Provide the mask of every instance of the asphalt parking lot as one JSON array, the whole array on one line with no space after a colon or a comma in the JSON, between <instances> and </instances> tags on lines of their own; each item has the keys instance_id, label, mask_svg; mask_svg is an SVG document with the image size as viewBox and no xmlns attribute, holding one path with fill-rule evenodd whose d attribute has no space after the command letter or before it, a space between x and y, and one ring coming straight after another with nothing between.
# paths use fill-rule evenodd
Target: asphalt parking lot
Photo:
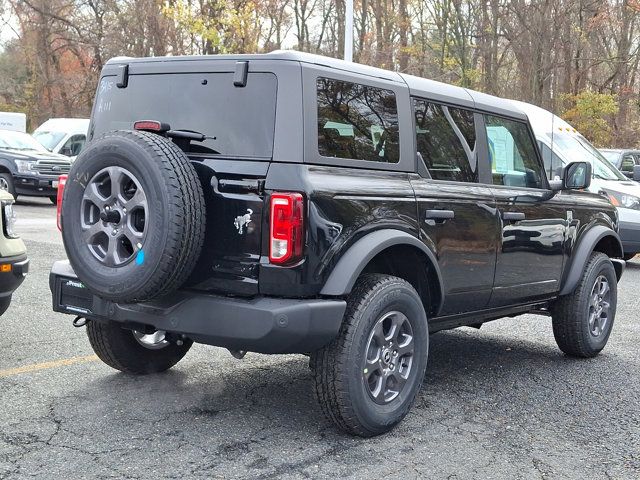
<instances>
[{"instance_id":1,"label":"asphalt parking lot","mask_svg":"<svg viewBox=\"0 0 640 480\"><path fill-rule=\"evenodd\" d=\"M433 335L426 382L413 410L401 425L388 435L366 440L344 436L324 419L313 397L307 357L248 354L243 361L234 359L225 350L196 345L175 368L164 374L141 377L128 376L110 369L94 358L83 329L73 328L71 317L51 312L48 273L52 261L66 257L55 223L55 208L46 200L21 200L18 205L19 227L29 251L32 270L0 322L0 478L307 478L640 478L640 300L640 259L630 263L619 288L618 314L609 345L596 360L569 360L556 347L548 317L527 316L490 323L480 330L464 329Z\"/></svg>"}]
</instances>

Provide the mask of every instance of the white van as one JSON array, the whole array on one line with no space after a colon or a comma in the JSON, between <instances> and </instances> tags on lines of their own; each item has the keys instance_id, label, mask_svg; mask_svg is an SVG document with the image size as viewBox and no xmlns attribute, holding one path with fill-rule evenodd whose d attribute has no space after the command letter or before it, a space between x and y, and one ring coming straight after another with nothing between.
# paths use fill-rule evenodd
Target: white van
<instances>
[{"instance_id":1,"label":"white van","mask_svg":"<svg viewBox=\"0 0 640 480\"><path fill-rule=\"evenodd\" d=\"M8 112L0 112L0 130L4 130L15 131L26 133L26 113Z\"/></svg>"},{"instance_id":2,"label":"white van","mask_svg":"<svg viewBox=\"0 0 640 480\"><path fill-rule=\"evenodd\" d=\"M89 126L89 119L71 118L54 118L46 121L33 132L33 136L48 150L54 153L58 153L75 159L84 146L86 139Z\"/></svg>"},{"instance_id":3,"label":"white van","mask_svg":"<svg viewBox=\"0 0 640 480\"><path fill-rule=\"evenodd\" d=\"M623 246L625 260L632 259L640 250L640 183L630 180L608 161L596 148L568 123L550 112L539 107L523 102L513 101L529 118L541 151L548 178L553 179L561 176L562 168L569 163L577 161L589 161L592 166L593 178L589 190L606 196L617 208L619 219L619 233Z\"/></svg>"}]
</instances>

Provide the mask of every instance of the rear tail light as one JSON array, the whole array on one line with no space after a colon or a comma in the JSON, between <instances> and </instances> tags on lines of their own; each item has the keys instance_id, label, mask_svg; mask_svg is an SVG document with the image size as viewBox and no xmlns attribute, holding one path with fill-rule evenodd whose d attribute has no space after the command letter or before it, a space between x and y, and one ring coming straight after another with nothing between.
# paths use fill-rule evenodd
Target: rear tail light
<instances>
[{"instance_id":1,"label":"rear tail light","mask_svg":"<svg viewBox=\"0 0 640 480\"><path fill-rule=\"evenodd\" d=\"M270 210L270 245L269 258L271 263L280 265L293 263L301 259L303 251L304 237L304 205L303 196L298 193L273 193L271 197Z\"/></svg>"},{"instance_id":2,"label":"rear tail light","mask_svg":"<svg viewBox=\"0 0 640 480\"><path fill-rule=\"evenodd\" d=\"M66 175L61 175L58 180L57 201L57 226L60 231L62 231L61 216L64 190L68 176Z\"/></svg>"}]
</instances>

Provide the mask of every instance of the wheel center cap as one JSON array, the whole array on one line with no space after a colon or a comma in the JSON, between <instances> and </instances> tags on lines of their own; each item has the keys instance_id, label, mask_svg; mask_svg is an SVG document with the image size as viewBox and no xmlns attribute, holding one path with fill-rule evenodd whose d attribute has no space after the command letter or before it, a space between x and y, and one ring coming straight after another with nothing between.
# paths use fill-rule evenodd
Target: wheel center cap
<instances>
[{"instance_id":1,"label":"wheel center cap","mask_svg":"<svg viewBox=\"0 0 640 480\"><path fill-rule=\"evenodd\" d=\"M391 351L388 349L384 349L382 353L382 359L385 364L389 364L391 362L392 356Z\"/></svg>"},{"instance_id":2,"label":"wheel center cap","mask_svg":"<svg viewBox=\"0 0 640 480\"><path fill-rule=\"evenodd\" d=\"M100 216L101 220L108 223L118 224L120 222L121 218L121 217L120 213L116 210L106 210L102 212L101 211Z\"/></svg>"}]
</instances>

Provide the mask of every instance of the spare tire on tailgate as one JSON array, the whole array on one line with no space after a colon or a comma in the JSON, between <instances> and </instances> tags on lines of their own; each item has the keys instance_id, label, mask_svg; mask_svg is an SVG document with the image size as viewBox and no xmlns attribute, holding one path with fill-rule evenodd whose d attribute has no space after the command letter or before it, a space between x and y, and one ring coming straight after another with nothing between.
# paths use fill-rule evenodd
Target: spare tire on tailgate
<instances>
[{"instance_id":1,"label":"spare tire on tailgate","mask_svg":"<svg viewBox=\"0 0 640 480\"><path fill-rule=\"evenodd\" d=\"M205 227L205 207L201 184L194 168L187 156L170 140L155 134L136 131L116 131L107 133L90 143L73 164L65 187L62 216L62 231L65 248L70 262L79 279L94 293L100 297L123 303L149 300L169 293L180 287L191 273L202 249Z\"/></svg>"}]
</instances>

